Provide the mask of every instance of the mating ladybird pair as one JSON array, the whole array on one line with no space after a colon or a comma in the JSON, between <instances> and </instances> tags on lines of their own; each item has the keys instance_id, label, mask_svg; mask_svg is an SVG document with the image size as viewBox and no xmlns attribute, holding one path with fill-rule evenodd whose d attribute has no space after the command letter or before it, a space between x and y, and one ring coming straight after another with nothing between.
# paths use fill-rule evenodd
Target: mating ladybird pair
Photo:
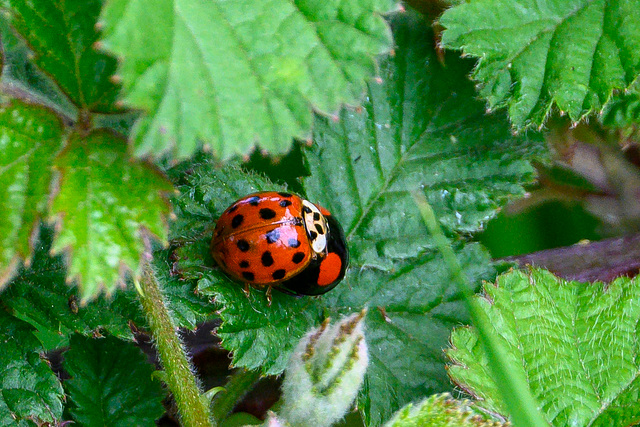
<instances>
[{"instance_id":1,"label":"mating ladybird pair","mask_svg":"<svg viewBox=\"0 0 640 427\"><path fill-rule=\"evenodd\" d=\"M216 225L211 245L212 256L226 274L234 280L257 287L274 287L285 292L297 295L319 295L333 289L344 276L348 261L348 252L343 231L334 217L325 209L290 193L278 192L262 192L247 196L235 202L221 215Z\"/></svg>"}]
</instances>

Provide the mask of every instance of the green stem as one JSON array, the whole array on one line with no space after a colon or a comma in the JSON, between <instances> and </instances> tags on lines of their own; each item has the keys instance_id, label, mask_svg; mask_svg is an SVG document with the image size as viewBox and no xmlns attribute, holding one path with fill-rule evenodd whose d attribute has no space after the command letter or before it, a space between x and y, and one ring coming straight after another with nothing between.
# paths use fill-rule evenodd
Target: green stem
<instances>
[{"instance_id":1,"label":"green stem","mask_svg":"<svg viewBox=\"0 0 640 427\"><path fill-rule=\"evenodd\" d=\"M158 282L150 265L145 260L142 267L142 279L140 283L139 294L140 301L149 323L158 351L159 358L165 373L163 378L174 397L181 419L181 424L186 427L208 427L212 425L208 408L201 396L199 388L191 366L177 334L177 330L165 304Z\"/></svg>"},{"instance_id":2,"label":"green stem","mask_svg":"<svg viewBox=\"0 0 640 427\"><path fill-rule=\"evenodd\" d=\"M232 374L223 391L217 394L213 400L211 411L215 420L221 421L227 417L241 398L250 390L252 385L260 379L260 372L257 370L250 371L245 369L239 368Z\"/></svg>"},{"instance_id":3,"label":"green stem","mask_svg":"<svg viewBox=\"0 0 640 427\"><path fill-rule=\"evenodd\" d=\"M454 279L459 289L463 295L471 316L472 322L475 325L488 358L489 365L495 381L512 418L513 425L521 427L528 426L548 426L538 409L538 405L531 394L526 378L519 374L519 369L509 369L513 362L508 356L485 313L476 300L472 289L463 273L462 269L448 239L443 233L434 212L422 192L414 192L414 198L421 212L423 219Z\"/></svg>"}]
</instances>

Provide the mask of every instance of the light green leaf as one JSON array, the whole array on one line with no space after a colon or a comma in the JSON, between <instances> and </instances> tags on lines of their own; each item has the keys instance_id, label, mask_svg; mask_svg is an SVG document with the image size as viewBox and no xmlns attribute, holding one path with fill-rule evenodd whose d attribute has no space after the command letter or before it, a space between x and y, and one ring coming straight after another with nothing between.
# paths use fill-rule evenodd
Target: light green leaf
<instances>
[{"instance_id":1,"label":"light green leaf","mask_svg":"<svg viewBox=\"0 0 640 427\"><path fill-rule=\"evenodd\" d=\"M62 146L62 123L50 110L14 100L6 104L0 104L0 288L10 279L21 259L30 260L33 243L41 217L46 213L53 173L51 166L53 159Z\"/></svg>"},{"instance_id":2,"label":"light green leaf","mask_svg":"<svg viewBox=\"0 0 640 427\"><path fill-rule=\"evenodd\" d=\"M11 13L11 24L28 43L35 54L35 61L39 67L53 78L59 86L78 108L99 112L111 112L117 110L114 104L119 88L110 80L116 69L116 59L96 50L94 44L99 39L95 27L103 2L99 0L68 0L63 2L52 0L6 0L5 5Z\"/></svg>"},{"instance_id":3,"label":"light green leaf","mask_svg":"<svg viewBox=\"0 0 640 427\"><path fill-rule=\"evenodd\" d=\"M528 379L530 388L548 422L553 425L595 426L632 425L640 419L640 405L637 399L640 388L638 372L636 328L640 317L640 287L636 279L620 278L609 284L568 282L558 278L546 271L534 269L528 272L514 271L499 277L496 285L486 283L483 297L478 297L514 363ZM505 409L491 376L475 330L470 327L454 330L451 339L452 348L447 353L453 363L448 370L454 381L476 397L482 399L479 404L496 413L505 414Z\"/></svg>"},{"instance_id":4,"label":"light green leaf","mask_svg":"<svg viewBox=\"0 0 640 427\"><path fill-rule=\"evenodd\" d=\"M82 426L100 426L121 427L154 425L154 421L164 413L162 402L164 395L160 381L152 381L153 365L148 363L144 354L131 343L126 343L111 337L100 339L92 339L75 336L71 340L70 348L64 355L64 367L72 378L63 382L71 401L70 412L77 423Z\"/></svg>"},{"instance_id":5,"label":"light green leaf","mask_svg":"<svg viewBox=\"0 0 640 427\"><path fill-rule=\"evenodd\" d=\"M409 404L396 413L392 420L385 424L385 427L499 427L507 427L511 424L497 422L488 418L487 415L480 412L474 407L472 402L465 400L454 400L451 395L445 393L443 394L433 395L417 404Z\"/></svg>"},{"instance_id":6,"label":"light green leaf","mask_svg":"<svg viewBox=\"0 0 640 427\"><path fill-rule=\"evenodd\" d=\"M60 189L53 202L51 212L59 221L58 231L53 243L52 253L69 252L68 280L77 280L83 301L95 298L103 288L108 295L115 290L123 272L129 270L137 274L141 255L144 249L141 234L142 227L159 237L164 243L166 236L166 218L171 208L162 194L172 190L172 186L152 165L142 162L131 161L128 155L126 142L112 134L100 130L82 138L75 136L71 137L65 150L55 161L55 167L61 172Z\"/></svg>"},{"instance_id":7,"label":"light green leaf","mask_svg":"<svg viewBox=\"0 0 640 427\"><path fill-rule=\"evenodd\" d=\"M631 0L622 2L611 0L550 0L541 2L533 0L481 0L462 4L446 11L439 21L445 28L442 40L444 47L463 50L465 54L480 58L473 77L480 82L480 92L488 101L491 108L507 106L511 120L516 127L541 126L554 103L575 122L592 111L599 111L616 89L625 89L640 74L640 0Z\"/></svg>"},{"instance_id":8,"label":"light green leaf","mask_svg":"<svg viewBox=\"0 0 640 427\"><path fill-rule=\"evenodd\" d=\"M4 310L0 310L0 341L2 345L0 353L0 426L17 426L34 425L26 421L42 423L46 422L54 424L61 420L63 408L62 403L64 395L60 382L45 360L44 361L39 353L41 346L33 334L34 329L30 325L7 314Z\"/></svg>"},{"instance_id":9,"label":"light green leaf","mask_svg":"<svg viewBox=\"0 0 640 427\"><path fill-rule=\"evenodd\" d=\"M104 45L123 59L119 70L124 86L124 101L131 107L145 110L147 115L138 123L134 137L136 154L157 154L169 151L179 157L192 155L201 141L211 146L218 156L225 158L237 153L247 153L257 142L263 149L280 153L289 150L292 137L307 137L312 123L312 109L327 112L336 111L342 103L357 103L362 93L365 81L375 75L374 56L390 50L391 40L388 28L380 14L389 11L395 3L391 0L357 0L346 2L329 2L318 0L256 2L247 0L197 2L180 0L155 2L153 13L148 13L148 3L138 0L111 0L106 3L102 18L105 28Z\"/></svg>"}]
</instances>

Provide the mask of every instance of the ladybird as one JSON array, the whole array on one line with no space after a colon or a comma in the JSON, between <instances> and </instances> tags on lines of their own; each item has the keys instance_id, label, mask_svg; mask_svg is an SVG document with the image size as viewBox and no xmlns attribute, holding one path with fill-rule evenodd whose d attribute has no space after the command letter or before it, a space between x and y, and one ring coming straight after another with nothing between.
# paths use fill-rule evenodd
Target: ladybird
<instances>
[{"instance_id":1,"label":"ladybird","mask_svg":"<svg viewBox=\"0 0 640 427\"><path fill-rule=\"evenodd\" d=\"M245 284L247 291L249 285L260 288L266 287L269 294L272 287L296 295L320 295L334 288L345 275L349 257L344 234L340 225L330 212L292 193L280 192L260 192L241 198L224 211L217 222L210 247L212 256L220 267L231 279Z\"/></svg>"}]
</instances>

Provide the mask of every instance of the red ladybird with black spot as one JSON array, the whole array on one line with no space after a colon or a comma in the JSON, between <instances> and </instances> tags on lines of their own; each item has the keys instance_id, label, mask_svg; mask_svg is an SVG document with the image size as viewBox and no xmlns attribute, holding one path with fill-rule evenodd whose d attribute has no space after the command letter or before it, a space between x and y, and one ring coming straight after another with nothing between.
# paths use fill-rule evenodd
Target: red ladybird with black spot
<instances>
[{"instance_id":1,"label":"red ladybird with black spot","mask_svg":"<svg viewBox=\"0 0 640 427\"><path fill-rule=\"evenodd\" d=\"M327 210L291 193L279 192L261 192L246 196L232 204L218 219L211 244L211 254L223 271L233 280L257 287L272 287L298 295L320 295L334 288L344 276L348 263L348 252L343 231L336 219Z\"/></svg>"}]
</instances>

